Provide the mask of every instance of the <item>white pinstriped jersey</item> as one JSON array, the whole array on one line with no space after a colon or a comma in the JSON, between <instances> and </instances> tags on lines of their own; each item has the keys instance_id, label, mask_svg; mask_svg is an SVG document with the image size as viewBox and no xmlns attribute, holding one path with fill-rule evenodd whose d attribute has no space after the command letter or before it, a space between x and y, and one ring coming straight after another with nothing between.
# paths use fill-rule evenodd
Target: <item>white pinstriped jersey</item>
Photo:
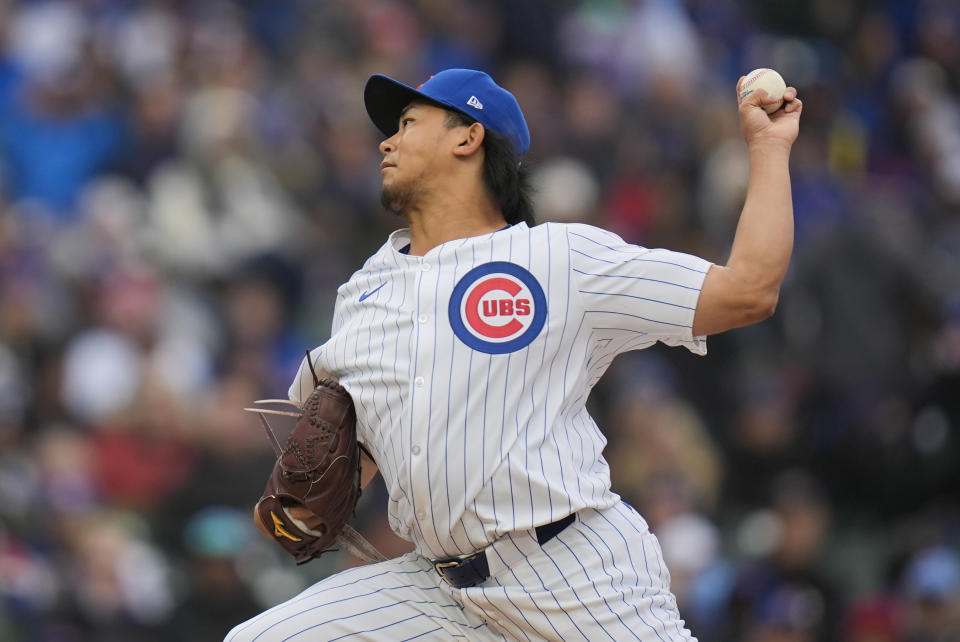
<instances>
[{"instance_id":1,"label":"white pinstriped jersey","mask_svg":"<svg viewBox=\"0 0 960 642\"><path fill-rule=\"evenodd\" d=\"M607 509L617 502L602 451L607 441L585 409L587 395L617 354L662 342L705 354L705 338L691 336L694 311L709 262L691 255L630 245L612 233L588 225L547 223L530 228L522 223L491 234L448 242L419 257L400 252L409 242L408 230L397 231L338 292L331 338L310 354L316 368L335 374L356 401L359 439L371 450L389 489L389 520L396 533L414 542L419 553L434 559L476 551L507 533L549 523L583 508ZM304 362L290 390L291 399L300 401L313 389L312 378Z\"/></svg>"}]
</instances>

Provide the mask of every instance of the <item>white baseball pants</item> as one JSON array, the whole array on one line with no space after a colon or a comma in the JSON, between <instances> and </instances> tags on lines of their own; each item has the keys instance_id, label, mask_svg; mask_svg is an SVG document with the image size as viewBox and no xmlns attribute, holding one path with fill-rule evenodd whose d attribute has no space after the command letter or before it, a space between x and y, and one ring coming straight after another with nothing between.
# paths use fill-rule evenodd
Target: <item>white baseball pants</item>
<instances>
[{"instance_id":1,"label":"white baseball pants","mask_svg":"<svg viewBox=\"0 0 960 642\"><path fill-rule=\"evenodd\" d=\"M436 572L430 561L414 553L380 563L349 569L325 579L287 601L233 628L224 642L334 641L344 639L398 642L404 640L553 640L669 642L695 640L680 619L659 544L641 516L627 504L619 503L606 510L583 509L573 523L540 548L531 530L507 535L487 549L491 577L481 585L464 589L451 588Z\"/></svg>"}]
</instances>

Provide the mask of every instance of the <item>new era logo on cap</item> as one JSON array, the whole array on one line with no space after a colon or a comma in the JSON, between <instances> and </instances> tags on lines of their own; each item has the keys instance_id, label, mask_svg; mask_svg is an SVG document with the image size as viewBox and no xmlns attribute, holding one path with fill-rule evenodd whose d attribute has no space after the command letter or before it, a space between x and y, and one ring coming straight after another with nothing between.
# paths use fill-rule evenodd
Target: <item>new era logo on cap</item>
<instances>
[{"instance_id":1,"label":"new era logo on cap","mask_svg":"<svg viewBox=\"0 0 960 642\"><path fill-rule=\"evenodd\" d=\"M467 105L482 110L483 106L482 104L476 96L472 96L467 100Z\"/></svg>"}]
</instances>

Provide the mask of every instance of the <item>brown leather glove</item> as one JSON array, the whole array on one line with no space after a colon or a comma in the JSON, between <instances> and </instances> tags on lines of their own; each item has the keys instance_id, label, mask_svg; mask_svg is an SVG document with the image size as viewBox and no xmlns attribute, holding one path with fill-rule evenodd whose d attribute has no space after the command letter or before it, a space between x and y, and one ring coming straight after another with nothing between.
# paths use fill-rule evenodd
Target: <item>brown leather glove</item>
<instances>
[{"instance_id":1,"label":"brown leather glove","mask_svg":"<svg viewBox=\"0 0 960 642\"><path fill-rule=\"evenodd\" d=\"M343 387L324 378L302 405L301 412L272 471L263 495L257 505L256 512L267 531L300 564L319 556L330 547L352 517L361 491L360 478L360 448L356 434L356 413L351 397ZM290 508L303 506L317 517L309 526L291 515Z\"/></svg>"}]
</instances>

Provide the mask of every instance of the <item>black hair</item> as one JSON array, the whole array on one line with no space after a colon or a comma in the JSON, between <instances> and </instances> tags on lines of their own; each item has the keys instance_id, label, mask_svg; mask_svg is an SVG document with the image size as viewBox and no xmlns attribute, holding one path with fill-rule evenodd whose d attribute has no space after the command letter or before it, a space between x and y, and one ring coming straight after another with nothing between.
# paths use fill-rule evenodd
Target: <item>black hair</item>
<instances>
[{"instance_id":1,"label":"black hair","mask_svg":"<svg viewBox=\"0 0 960 642\"><path fill-rule=\"evenodd\" d=\"M522 222L532 227L536 224L531 196L532 188L527 167L522 164L519 157L506 137L486 128L483 143L484 155L483 180L486 188L499 206L506 222L511 225ZM470 125L477 121L458 111L447 109L446 125L450 128Z\"/></svg>"}]
</instances>

